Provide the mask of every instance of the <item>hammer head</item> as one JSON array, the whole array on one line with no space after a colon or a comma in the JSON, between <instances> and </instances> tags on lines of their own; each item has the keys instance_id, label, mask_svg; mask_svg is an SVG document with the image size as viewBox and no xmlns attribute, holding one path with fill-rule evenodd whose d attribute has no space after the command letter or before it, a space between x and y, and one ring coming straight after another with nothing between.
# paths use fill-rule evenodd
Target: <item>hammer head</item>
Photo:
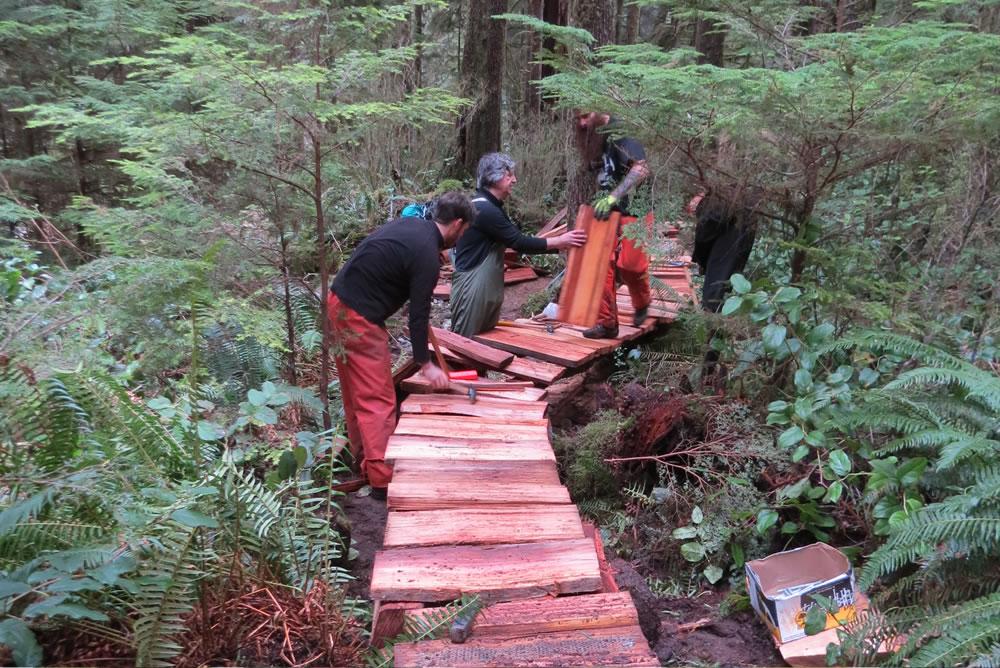
<instances>
[{"instance_id":1,"label":"hammer head","mask_svg":"<svg viewBox=\"0 0 1000 668\"><path fill-rule=\"evenodd\" d=\"M477 397L476 388L470 386L466 389L468 389L468 397L471 403L475 404Z\"/></svg>"}]
</instances>

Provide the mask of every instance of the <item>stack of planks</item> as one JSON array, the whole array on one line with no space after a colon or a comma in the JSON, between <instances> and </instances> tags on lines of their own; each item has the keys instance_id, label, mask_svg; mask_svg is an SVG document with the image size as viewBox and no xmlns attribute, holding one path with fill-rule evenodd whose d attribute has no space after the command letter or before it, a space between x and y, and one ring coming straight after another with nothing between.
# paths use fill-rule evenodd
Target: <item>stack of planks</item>
<instances>
[{"instance_id":1,"label":"stack of planks","mask_svg":"<svg viewBox=\"0 0 1000 668\"><path fill-rule=\"evenodd\" d=\"M478 594L484 602L498 604L480 613L468 642L461 646L438 640L396 646L396 665L503 666L530 665L658 665L640 631L630 597L626 593L603 598L600 562L593 538L586 535L577 510L558 478L543 397L534 400L482 397L474 403L459 395L411 395L401 405L401 420L389 442L386 458L394 463L394 475L388 489L388 515L382 551L375 556L370 594L377 603L377 617L390 601L407 609L418 603L447 602L465 594Z\"/></svg>"}]
</instances>

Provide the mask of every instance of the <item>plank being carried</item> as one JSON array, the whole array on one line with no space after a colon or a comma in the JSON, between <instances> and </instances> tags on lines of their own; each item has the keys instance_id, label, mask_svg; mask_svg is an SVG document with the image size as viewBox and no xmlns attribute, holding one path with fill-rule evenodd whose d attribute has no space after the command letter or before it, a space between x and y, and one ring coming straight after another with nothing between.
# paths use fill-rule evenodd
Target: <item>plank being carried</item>
<instances>
[{"instance_id":1,"label":"plank being carried","mask_svg":"<svg viewBox=\"0 0 1000 668\"><path fill-rule=\"evenodd\" d=\"M541 596L599 591L601 587L600 572L593 541L586 538L577 538L514 544L492 545L394 548L378 552L375 557L371 582L372 599L435 602L455 599L464 594L477 594L486 602L521 599Z\"/></svg>"},{"instance_id":2,"label":"plank being carried","mask_svg":"<svg viewBox=\"0 0 1000 668\"><path fill-rule=\"evenodd\" d=\"M617 239L617 232L620 213L614 211L606 221L594 218L592 207L581 205L578 211L574 229L584 229L588 235L586 243L581 247L570 248L565 278L559 304L559 320L589 328L596 324L604 286L608 274L610 258Z\"/></svg>"}]
</instances>

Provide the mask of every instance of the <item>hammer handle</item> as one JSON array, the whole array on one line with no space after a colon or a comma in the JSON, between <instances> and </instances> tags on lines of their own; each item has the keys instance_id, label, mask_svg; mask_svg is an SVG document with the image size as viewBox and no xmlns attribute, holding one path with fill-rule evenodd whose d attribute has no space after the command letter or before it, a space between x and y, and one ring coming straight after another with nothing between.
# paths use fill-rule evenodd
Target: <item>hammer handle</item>
<instances>
[{"instance_id":1,"label":"hammer handle","mask_svg":"<svg viewBox=\"0 0 1000 668\"><path fill-rule=\"evenodd\" d=\"M443 357L436 337L433 330L433 327L429 327L428 332L429 339L432 345L440 368L447 375L449 372L448 367Z\"/></svg>"}]
</instances>

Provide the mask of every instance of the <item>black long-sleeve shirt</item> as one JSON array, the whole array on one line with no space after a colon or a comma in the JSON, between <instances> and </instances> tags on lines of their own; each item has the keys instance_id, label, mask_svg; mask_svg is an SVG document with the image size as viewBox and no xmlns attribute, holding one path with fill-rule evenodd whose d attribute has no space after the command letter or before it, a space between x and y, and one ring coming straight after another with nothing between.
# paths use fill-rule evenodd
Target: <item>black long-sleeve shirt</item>
<instances>
[{"instance_id":1,"label":"black long-sleeve shirt","mask_svg":"<svg viewBox=\"0 0 1000 668\"><path fill-rule=\"evenodd\" d=\"M434 221L417 218L400 218L383 225L361 242L348 261L339 271L332 282L331 289L342 302L374 324L384 326L385 320L398 310L409 300L409 325L414 361L421 365L429 360L428 345L428 332L430 305L440 268L439 253L445 243Z\"/></svg>"},{"instance_id":2,"label":"black long-sleeve shirt","mask_svg":"<svg viewBox=\"0 0 1000 668\"><path fill-rule=\"evenodd\" d=\"M545 239L524 234L509 218L503 208L502 202L485 189L481 189L476 192L473 202L477 210L477 216L472 224L460 238L455 251L455 270L461 272L475 268L486 258L492 245L496 243L503 243L506 248L511 248L521 253L535 254L547 252L547 243Z\"/></svg>"}]
</instances>

